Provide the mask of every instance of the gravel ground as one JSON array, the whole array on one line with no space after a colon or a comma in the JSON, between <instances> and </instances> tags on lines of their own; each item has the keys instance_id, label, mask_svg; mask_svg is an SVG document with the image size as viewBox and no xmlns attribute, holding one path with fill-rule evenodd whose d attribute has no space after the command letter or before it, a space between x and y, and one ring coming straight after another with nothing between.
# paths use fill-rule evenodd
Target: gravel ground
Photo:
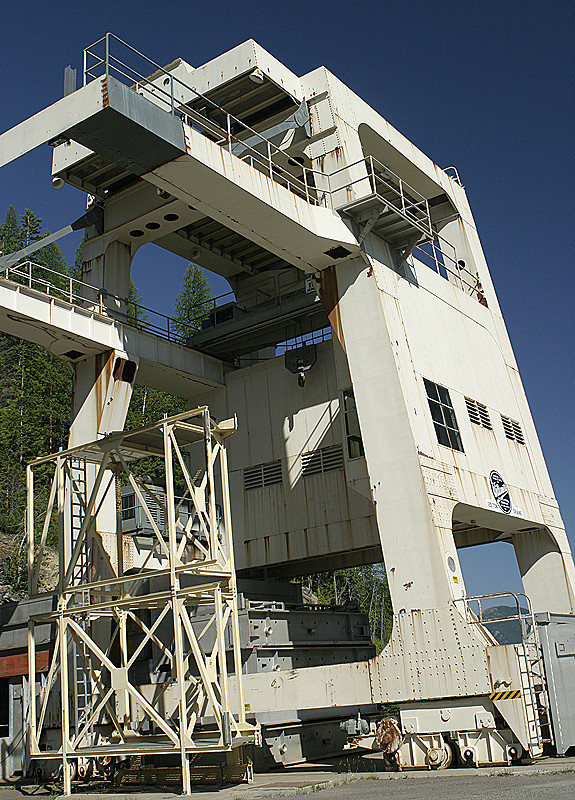
<instances>
[{"instance_id":1,"label":"gravel ground","mask_svg":"<svg viewBox=\"0 0 575 800\"><path fill-rule=\"evenodd\" d=\"M457 772L453 772L450 776L430 781L423 777L410 777L393 780L361 779L321 791L321 800L429 800L437 798L444 800L573 800L575 796L575 773L568 773L520 776L516 774L487 776ZM283 797L278 793L277 798Z\"/></svg>"},{"instance_id":2,"label":"gravel ground","mask_svg":"<svg viewBox=\"0 0 575 800\"><path fill-rule=\"evenodd\" d=\"M575 800L575 758L563 759L547 759L535 765L524 767L469 769L455 769L443 772L338 774L333 764L301 765L276 772L256 774L254 784L236 784L219 788L194 785L193 796L200 800L262 800L300 797L304 795L321 793L321 800ZM101 787L74 785L72 800L180 800L182 795L171 787L123 787L114 791L107 785ZM57 795L54 789L28 787L21 792L16 788L0 788L0 800L20 800L27 796L42 797L46 800Z\"/></svg>"}]
</instances>

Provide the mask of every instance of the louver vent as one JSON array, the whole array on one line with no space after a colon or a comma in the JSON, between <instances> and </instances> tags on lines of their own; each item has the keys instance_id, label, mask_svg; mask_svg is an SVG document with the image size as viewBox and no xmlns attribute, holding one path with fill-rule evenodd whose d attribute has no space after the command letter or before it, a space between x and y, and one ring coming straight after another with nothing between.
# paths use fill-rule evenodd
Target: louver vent
<instances>
[{"instance_id":1,"label":"louver vent","mask_svg":"<svg viewBox=\"0 0 575 800\"><path fill-rule=\"evenodd\" d=\"M134 519L136 514L136 498L135 494L126 494L121 497L121 512L122 520Z\"/></svg>"},{"instance_id":2,"label":"louver vent","mask_svg":"<svg viewBox=\"0 0 575 800\"><path fill-rule=\"evenodd\" d=\"M282 483L282 472L281 461L277 461L258 465L253 467L244 469L244 490L248 491Z\"/></svg>"},{"instance_id":3,"label":"louver vent","mask_svg":"<svg viewBox=\"0 0 575 800\"><path fill-rule=\"evenodd\" d=\"M343 451L341 446L327 448L303 454L301 458L302 462L302 473L303 477L307 477L343 468Z\"/></svg>"},{"instance_id":4,"label":"louver vent","mask_svg":"<svg viewBox=\"0 0 575 800\"><path fill-rule=\"evenodd\" d=\"M521 445L525 445L525 439L520 424L516 421L509 418L501 414L501 419L506 437L511 440L516 442Z\"/></svg>"},{"instance_id":5,"label":"louver vent","mask_svg":"<svg viewBox=\"0 0 575 800\"><path fill-rule=\"evenodd\" d=\"M470 420L475 424L483 427L489 430L492 430L492 425L490 419L488 410L486 406L476 401L466 397L465 400Z\"/></svg>"},{"instance_id":6,"label":"louver vent","mask_svg":"<svg viewBox=\"0 0 575 800\"><path fill-rule=\"evenodd\" d=\"M166 502L166 496L164 491L155 490L154 495L158 500L160 502L156 502L151 496L144 492L145 501L150 515L160 530L164 529L165 521L165 513L164 506ZM148 517L143 509L141 511L143 521L145 518L145 524L149 525Z\"/></svg>"},{"instance_id":7,"label":"louver vent","mask_svg":"<svg viewBox=\"0 0 575 800\"><path fill-rule=\"evenodd\" d=\"M149 502L148 504L152 517L161 531L164 527L165 523L165 514L164 509L157 504L153 502Z\"/></svg>"}]
</instances>

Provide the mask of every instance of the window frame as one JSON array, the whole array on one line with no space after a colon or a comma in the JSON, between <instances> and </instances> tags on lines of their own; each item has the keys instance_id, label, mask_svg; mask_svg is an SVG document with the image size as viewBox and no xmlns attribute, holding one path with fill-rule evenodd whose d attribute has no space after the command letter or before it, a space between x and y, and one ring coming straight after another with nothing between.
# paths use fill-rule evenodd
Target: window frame
<instances>
[{"instance_id":1,"label":"window frame","mask_svg":"<svg viewBox=\"0 0 575 800\"><path fill-rule=\"evenodd\" d=\"M465 452L462 441L461 434L452 402L447 388L423 377L424 388L430 412L438 443L442 446L458 452Z\"/></svg>"},{"instance_id":2,"label":"window frame","mask_svg":"<svg viewBox=\"0 0 575 800\"><path fill-rule=\"evenodd\" d=\"M341 405L343 413L344 425L344 432L346 443L347 458L349 461L365 457L365 448L363 442L353 387L342 390L341 399ZM349 421L351 418L355 418L359 434L352 431ZM352 454L352 446L356 445L359 449L359 454ZM348 408L346 400L351 399L353 403L353 408Z\"/></svg>"}]
</instances>

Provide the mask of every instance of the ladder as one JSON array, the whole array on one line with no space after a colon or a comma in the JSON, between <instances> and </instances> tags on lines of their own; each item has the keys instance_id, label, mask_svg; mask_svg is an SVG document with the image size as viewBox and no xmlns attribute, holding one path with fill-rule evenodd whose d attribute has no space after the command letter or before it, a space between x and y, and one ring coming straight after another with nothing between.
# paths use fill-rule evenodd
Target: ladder
<instances>
[{"instance_id":1,"label":"ladder","mask_svg":"<svg viewBox=\"0 0 575 800\"><path fill-rule=\"evenodd\" d=\"M490 623L515 621L519 624L520 642L514 645L517 658L522 703L525 717L528 749L531 757L536 758L543 755L545 744L553 744L552 730L548 710L548 703L542 651L538 634L538 630L529 597L522 593L505 592L466 598L468 621L478 623L478 628L493 637L488 627ZM504 618L499 617L491 619L485 617L481 603L485 600L513 598L517 611ZM479 605L476 613L471 607L473 601ZM525 602L528 611L522 611L521 601Z\"/></svg>"},{"instance_id":2,"label":"ladder","mask_svg":"<svg viewBox=\"0 0 575 800\"><path fill-rule=\"evenodd\" d=\"M538 629L529 602L527 615L518 614L521 632L521 642L516 645L523 702L526 717L530 752L534 757L542 755L545 744L553 744L552 733L548 710L548 704L542 652L538 634Z\"/></svg>"},{"instance_id":3,"label":"ladder","mask_svg":"<svg viewBox=\"0 0 575 800\"><path fill-rule=\"evenodd\" d=\"M74 640L72 645L74 701L74 724L77 733L82 728L90 714L92 706L92 697L90 661L90 655L84 643ZM71 542L70 552L72 553L79 538L84 519L87 502L87 472L85 459L74 459L70 466L70 520ZM90 604L90 593L80 587L90 581L90 549L86 538L72 573L71 582L73 586L78 586L78 591L75 595L75 602L85 606ZM84 618L80 623L87 632L91 623ZM93 732L93 726L86 733L89 745Z\"/></svg>"}]
</instances>

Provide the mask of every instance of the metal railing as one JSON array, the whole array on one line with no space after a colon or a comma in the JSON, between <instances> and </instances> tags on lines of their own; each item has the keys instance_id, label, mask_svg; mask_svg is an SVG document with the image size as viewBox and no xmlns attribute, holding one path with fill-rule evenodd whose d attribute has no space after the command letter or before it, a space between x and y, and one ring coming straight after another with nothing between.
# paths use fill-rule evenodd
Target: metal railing
<instances>
[{"instance_id":1,"label":"metal railing","mask_svg":"<svg viewBox=\"0 0 575 800\"><path fill-rule=\"evenodd\" d=\"M128 298L123 298L70 276L50 269L34 262L27 261L0 271L0 277L39 292L51 298L57 299L139 329L152 333L170 341L186 344L187 340L205 326L205 321L210 320L209 327L215 327L227 321L218 319L217 310L235 301L235 293L231 291L212 297L192 306L187 310L186 319L177 319ZM266 305L281 306L282 302L298 294L303 294L307 290L282 292L282 275L268 277L272 293L264 292L266 301L253 309L258 310ZM316 332L312 341L325 341L325 331L320 334ZM290 346L302 346L303 341ZM264 293L260 287L255 291Z\"/></svg>"},{"instance_id":2,"label":"metal railing","mask_svg":"<svg viewBox=\"0 0 575 800\"><path fill-rule=\"evenodd\" d=\"M226 147L230 153L248 161L255 168L265 172L269 177L313 204L328 205L329 192L316 192L314 175L320 175L324 182L328 177L322 173L303 166L301 179L288 170L281 162L289 163L290 156L265 137L166 69L110 32L83 51L83 85L104 76L112 76L125 83L138 94L145 96L167 112L176 116L217 144ZM154 69L148 76L126 62L129 57L139 61L139 69ZM191 102L201 100L203 104L202 111L193 108ZM245 140L257 141L257 147ZM127 56L119 57L123 50Z\"/></svg>"},{"instance_id":3,"label":"metal railing","mask_svg":"<svg viewBox=\"0 0 575 800\"><path fill-rule=\"evenodd\" d=\"M29 261L6 268L0 272L0 277L17 284L39 292L53 299L60 300L112 319L123 324L148 332L173 342L185 344L188 338L200 329L202 320L209 316L211 307L215 308L218 300L228 295L222 295L198 305L194 314L188 314L188 320L180 320L133 301L128 298L123 298L62 273L50 269L34 262Z\"/></svg>"},{"instance_id":4,"label":"metal railing","mask_svg":"<svg viewBox=\"0 0 575 800\"><path fill-rule=\"evenodd\" d=\"M31 261L27 261L14 266L6 267L0 274L3 278L43 293L50 297L78 305L101 314L106 314L106 306L104 302L105 291L85 283L71 276L53 270Z\"/></svg>"},{"instance_id":5,"label":"metal railing","mask_svg":"<svg viewBox=\"0 0 575 800\"><path fill-rule=\"evenodd\" d=\"M298 349L303 346L320 343L331 340L333 336L333 332L331 326L301 334L279 343L275 347L275 356L281 355L290 350Z\"/></svg>"},{"instance_id":6,"label":"metal railing","mask_svg":"<svg viewBox=\"0 0 575 800\"><path fill-rule=\"evenodd\" d=\"M532 636L537 637L537 627L530 599L526 594L507 591L473 596L466 596L465 600L468 617L468 622L477 623L484 625L505 622L517 621L519 623L522 640L527 641ZM506 598L512 598L515 604L516 613L510 615L506 617L484 618L484 608L481 601L500 599ZM527 611L523 612L521 605L521 598L525 603ZM477 603L477 610L474 610L470 604Z\"/></svg>"},{"instance_id":7,"label":"metal railing","mask_svg":"<svg viewBox=\"0 0 575 800\"><path fill-rule=\"evenodd\" d=\"M438 235L436 240L422 245L416 245L413 249L412 255L419 261L469 294L479 291L480 283L479 277L468 270L463 261L457 259L456 254L449 256L446 251L449 244Z\"/></svg>"},{"instance_id":8,"label":"metal railing","mask_svg":"<svg viewBox=\"0 0 575 800\"><path fill-rule=\"evenodd\" d=\"M428 200L416 190L374 157L370 155L329 175L333 208L343 207L370 194L361 189L358 198L350 198L350 194L357 185L368 183L371 193L429 236L433 236ZM340 195L343 191L346 195L345 199ZM360 173L353 177L353 171ZM365 170L360 167L365 164Z\"/></svg>"},{"instance_id":9,"label":"metal railing","mask_svg":"<svg viewBox=\"0 0 575 800\"><path fill-rule=\"evenodd\" d=\"M279 307L289 299L309 293L304 280L299 283L295 281L291 273L280 273L276 275L268 275L264 283L254 287L247 300L236 306L245 315L270 307ZM209 324L202 324L201 327L216 327L229 321L229 318L222 319L216 312L218 308L224 310L225 306L235 303L236 297L234 291L230 291L201 302L189 308L187 314L188 320L191 325L201 324L209 318Z\"/></svg>"},{"instance_id":10,"label":"metal railing","mask_svg":"<svg viewBox=\"0 0 575 800\"><path fill-rule=\"evenodd\" d=\"M520 687L512 687L520 690L525 717L529 748L535 756L541 753L544 741L552 742L552 734L547 711L549 704L547 693L545 672L538 630L530 598L525 594L508 591L465 597L467 621L484 626L493 635L489 626L506 622L519 622L520 641L514 644L517 652ZM515 606L514 612L505 617L485 618L482 601L512 598ZM492 688L497 691L503 685L504 691L510 689L511 683L503 680ZM471 606L472 602L478 606L476 611ZM523 600L526 610L521 609Z\"/></svg>"},{"instance_id":11,"label":"metal railing","mask_svg":"<svg viewBox=\"0 0 575 800\"><path fill-rule=\"evenodd\" d=\"M444 172L464 189L464 186L460 178L458 170L455 166L452 165L447 167L443 168L443 172ZM454 174L449 174L452 172Z\"/></svg>"}]
</instances>

